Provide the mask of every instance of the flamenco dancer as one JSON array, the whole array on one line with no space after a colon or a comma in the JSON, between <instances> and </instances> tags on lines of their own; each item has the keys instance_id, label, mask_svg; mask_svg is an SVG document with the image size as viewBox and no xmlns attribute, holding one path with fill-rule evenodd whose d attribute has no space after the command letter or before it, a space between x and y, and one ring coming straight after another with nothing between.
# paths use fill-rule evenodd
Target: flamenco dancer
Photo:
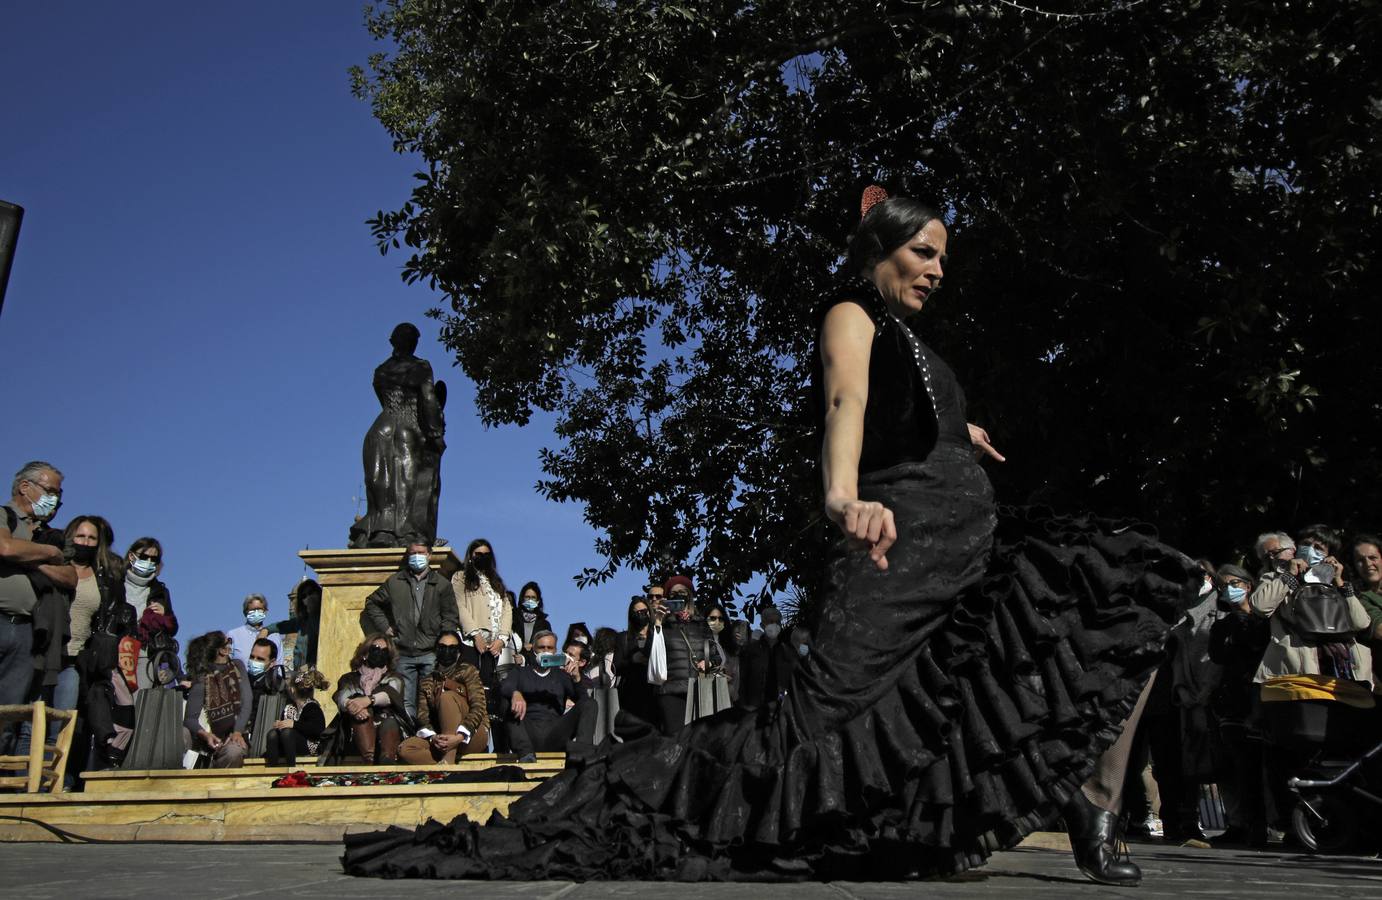
<instances>
[{"instance_id":1,"label":"flamenco dancer","mask_svg":"<svg viewBox=\"0 0 1382 900\"><path fill-rule=\"evenodd\" d=\"M1061 517L1036 509L996 509L978 456L1002 459L982 429L966 423L964 395L953 373L908 325L940 283L948 236L939 214L924 204L870 187L847 259L852 281L824 310L813 374L823 417L822 461L827 515L839 527L827 569L814 652L798 666L784 698L757 711L731 710L692 723L674 737L646 735L578 760L482 826L467 819L347 837L344 867L357 875L542 880L896 880L956 873L1062 818L1080 871L1097 883L1139 884L1140 869L1117 851L1116 829L1129 744L1170 624L1203 580L1193 562L1140 529L1090 517Z\"/></svg>"}]
</instances>

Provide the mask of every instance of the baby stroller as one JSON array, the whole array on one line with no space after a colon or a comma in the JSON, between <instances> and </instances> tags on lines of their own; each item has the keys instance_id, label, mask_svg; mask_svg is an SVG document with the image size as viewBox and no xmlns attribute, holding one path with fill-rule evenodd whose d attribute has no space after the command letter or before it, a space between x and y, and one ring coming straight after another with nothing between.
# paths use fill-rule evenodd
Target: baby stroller
<instances>
[{"instance_id":1,"label":"baby stroller","mask_svg":"<svg viewBox=\"0 0 1382 900\"><path fill-rule=\"evenodd\" d=\"M1320 759L1307 770L1304 777L1292 777L1286 784L1299 799L1292 813L1292 822L1297 835L1310 852L1335 853L1351 850L1376 851L1378 838L1372 823L1376 821L1377 808L1382 807L1382 742L1378 742L1360 756L1349 760ZM1363 841L1372 841L1371 846L1360 846Z\"/></svg>"}]
</instances>

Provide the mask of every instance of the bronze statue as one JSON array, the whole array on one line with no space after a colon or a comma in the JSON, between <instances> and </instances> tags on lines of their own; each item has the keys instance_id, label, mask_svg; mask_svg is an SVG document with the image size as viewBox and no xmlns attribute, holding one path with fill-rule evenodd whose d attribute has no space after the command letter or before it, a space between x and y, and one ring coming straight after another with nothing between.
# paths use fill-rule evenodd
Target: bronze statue
<instances>
[{"instance_id":1,"label":"bronze statue","mask_svg":"<svg viewBox=\"0 0 1382 900\"><path fill-rule=\"evenodd\" d=\"M415 541L435 543L440 489L440 461L445 448L443 411L446 399L446 385L439 380L434 384L430 363L414 356L421 332L409 322L396 326L389 338L395 352L374 371L373 387L383 409L365 436L363 451L367 512L350 528L350 547L404 547Z\"/></svg>"}]
</instances>

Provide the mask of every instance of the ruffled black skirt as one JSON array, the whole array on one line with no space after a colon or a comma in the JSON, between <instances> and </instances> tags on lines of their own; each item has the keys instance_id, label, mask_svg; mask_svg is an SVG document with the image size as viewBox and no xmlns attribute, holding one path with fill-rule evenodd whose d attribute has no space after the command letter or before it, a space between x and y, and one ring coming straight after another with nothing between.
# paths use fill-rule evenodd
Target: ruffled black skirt
<instances>
[{"instance_id":1,"label":"ruffled black skirt","mask_svg":"<svg viewBox=\"0 0 1382 900\"><path fill-rule=\"evenodd\" d=\"M923 463L903 465L862 479L861 495L892 507L900 527L887 572L876 571L864 553L840 541L828 566L826 595L811 654L798 666L786 698L756 711L731 710L693 723L674 738L655 736L608 746L569 767L482 825L465 819L347 837L344 867L356 875L531 880L890 880L952 873L973 866L1051 822L1119 733L1145 681L1159 664L1168 627L1203 580L1191 561L1144 529L1087 517L1056 516L1034 508L995 511L989 482L966 448L941 447Z\"/></svg>"}]
</instances>

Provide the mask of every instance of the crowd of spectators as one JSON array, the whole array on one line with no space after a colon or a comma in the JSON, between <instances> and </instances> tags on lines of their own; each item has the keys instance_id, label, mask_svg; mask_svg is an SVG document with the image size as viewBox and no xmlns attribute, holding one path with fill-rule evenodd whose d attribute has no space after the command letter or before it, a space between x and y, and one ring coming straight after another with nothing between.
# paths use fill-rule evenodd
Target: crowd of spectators
<instances>
[{"instance_id":1,"label":"crowd of spectators","mask_svg":"<svg viewBox=\"0 0 1382 900\"><path fill-rule=\"evenodd\" d=\"M789 627L775 605L759 607L757 630L679 573L632 598L620 628L571 623L560 641L540 585L529 580L516 592L507 589L489 540L468 544L461 569L448 579L432 566L433 547L408 546L401 565L366 599L349 671L331 686L316 668L323 589L309 578L293 591L290 615L276 621L263 594L249 594L234 627L197 636L180 655L170 590L160 579L166 560L159 540L141 536L119 556L110 523L98 516L76 516L60 531L50 524L62 501L62 472L47 462L31 462L16 473L0 536L0 704L43 701L82 713L69 785L82 770L106 768L234 767L260 755L271 765L294 765L301 757L380 764L447 765L468 754L497 751L531 762L542 752L580 753L600 742L654 730L671 735L695 719L733 707L754 710L781 698L813 644L805 626ZM1178 841L1206 840L1200 802L1205 785L1217 785L1228 822L1214 843L1262 847L1272 840L1292 841L1288 781L1320 753L1361 753L1382 733L1371 652L1382 645L1382 538L1315 525L1295 534L1270 531L1257 537L1251 558L1216 565L1206 560L1203 590L1173 630L1136 741L1129 785L1134 830ZM25 752L27 730L17 726L0 735L0 754Z\"/></svg>"}]
</instances>

